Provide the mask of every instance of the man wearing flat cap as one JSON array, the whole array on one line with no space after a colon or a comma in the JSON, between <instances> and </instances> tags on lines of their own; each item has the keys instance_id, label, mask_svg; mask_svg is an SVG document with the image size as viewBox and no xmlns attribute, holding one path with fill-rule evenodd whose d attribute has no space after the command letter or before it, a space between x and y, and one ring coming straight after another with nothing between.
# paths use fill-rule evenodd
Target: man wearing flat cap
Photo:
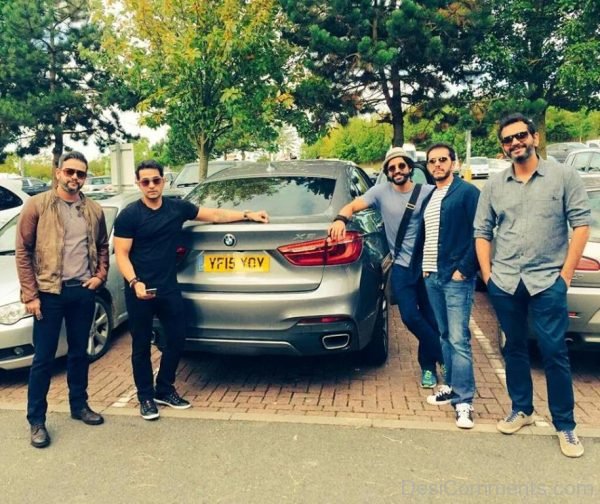
<instances>
[{"instance_id":1,"label":"man wearing flat cap","mask_svg":"<svg viewBox=\"0 0 600 504\"><path fill-rule=\"evenodd\" d=\"M379 184L371 188L364 194L342 208L327 232L332 240L344 239L346 223L354 213L370 207L377 209L381 213L389 246L394 262L391 275L392 290L399 309L402 320L406 326L418 339L418 361L421 368L421 384L423 388L434 388L437 383L436 364L443 362L439 335L432 310L427 299L422 272L422 228L421 224L423 210L434 187L430 185L415 184L412 180L414 165L412 158L401 147L392 147L386 154L382 167L389 183Z\"/></svg>"}]
</instances>

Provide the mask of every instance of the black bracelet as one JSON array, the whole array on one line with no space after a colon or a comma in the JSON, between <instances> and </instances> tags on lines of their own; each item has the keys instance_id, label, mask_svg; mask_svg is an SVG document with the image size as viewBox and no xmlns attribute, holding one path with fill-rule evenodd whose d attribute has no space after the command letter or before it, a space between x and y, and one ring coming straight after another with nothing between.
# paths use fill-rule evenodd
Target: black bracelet
<instances>
[{"instance_id":1,"label":"black bracelet","mask_svg":"<svg viewBox=\"0 0 600 504\"><path fill-rule=\"evenodd\" d=\"M343 224L348 224L348 223L350 219L344 216L344 215L339 214L334 218L333 222L337 221L341 221L345 223Z\"/></svg>"},{"instance_id":2,"label":"black bracelet","mask_svg":"<svg viewBox=\"0 0 600 504\"><path fill-rule=\"evenodd\" d=\"M140 282L140 280L137 276L133 278L128 282L130 288L132 288L134 287L136 283Z\"/></svg>"}]
</instances>

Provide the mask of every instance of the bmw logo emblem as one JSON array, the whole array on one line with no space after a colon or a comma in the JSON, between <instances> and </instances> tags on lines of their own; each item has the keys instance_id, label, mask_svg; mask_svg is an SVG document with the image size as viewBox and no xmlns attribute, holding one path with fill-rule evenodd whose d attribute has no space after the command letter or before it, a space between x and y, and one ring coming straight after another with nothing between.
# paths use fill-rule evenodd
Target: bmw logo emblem
<instances>
[{"instance_id":1,"label":"bmw logo emblem","mask_svg":"<svg viewBox=\"0 0 600 504\"><path fill-rule=\"evenodd\" d=\"M223 239L224 244L229 247L232 247L236 245L237 241L236 237L232 234L229 234L229 233L225 235Z\"/></svg>"}]
</instances>

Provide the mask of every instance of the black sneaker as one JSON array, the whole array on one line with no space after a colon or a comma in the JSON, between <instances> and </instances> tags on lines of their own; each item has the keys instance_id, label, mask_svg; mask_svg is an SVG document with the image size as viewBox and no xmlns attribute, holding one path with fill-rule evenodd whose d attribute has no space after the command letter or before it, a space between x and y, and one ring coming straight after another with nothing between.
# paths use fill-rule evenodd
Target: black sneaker
<instances>
[{"instance_id":1,"label":"black sneaker","mask_svg":"<svg viewBox=\"0 0 600 504\"><path fill-rule=\"evenodd\" d=\"M441 385L436 393L428 396L426 400L428 404L435 405L442 405L449 404L454 394L451 388L447 385Z\"/></svg>"},{"instance_id":2,"label":"black sneaker","mask_svg":"<svg viewBox=\"0 0 600 504\"><path fill-rule=\"evenodd\" d=\"M149 399L150 400L145 400L140 403L140 413L142 417L146 420L155 420L159 418L159 413L156 405L153 400Z\"/></svg>"},{"instance_id":3,"label":"black sneaker","mask_svg":"<svg viewBox=\"0 0 600 504\"><path fill-rule=\"evenodd\" d=\"M174 390L168 394L164 396L159 396L155 397L155 402L159 404L168 406L172 408L179 409L188 409L192 405L186 400L179 396L179 394Z\"/></svg>"}]
</instances>

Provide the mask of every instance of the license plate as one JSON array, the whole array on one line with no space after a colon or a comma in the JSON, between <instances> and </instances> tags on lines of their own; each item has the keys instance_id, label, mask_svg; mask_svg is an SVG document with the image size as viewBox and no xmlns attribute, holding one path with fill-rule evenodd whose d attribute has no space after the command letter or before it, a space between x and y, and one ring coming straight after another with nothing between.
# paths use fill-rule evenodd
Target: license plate
<instances>
[{"instance_id":1,"label":"license plate","mask_svg":"<svg viewBox=\"0 0 600 504\"><path fill-rule=\"evenodd\" d=\"M238 253L216 254L207 253L199 256L198 261L198 270L209 273L264 273L269 272L270 266L270 258L267 254L255 253Z\"/></svg>"}]
</instances>

